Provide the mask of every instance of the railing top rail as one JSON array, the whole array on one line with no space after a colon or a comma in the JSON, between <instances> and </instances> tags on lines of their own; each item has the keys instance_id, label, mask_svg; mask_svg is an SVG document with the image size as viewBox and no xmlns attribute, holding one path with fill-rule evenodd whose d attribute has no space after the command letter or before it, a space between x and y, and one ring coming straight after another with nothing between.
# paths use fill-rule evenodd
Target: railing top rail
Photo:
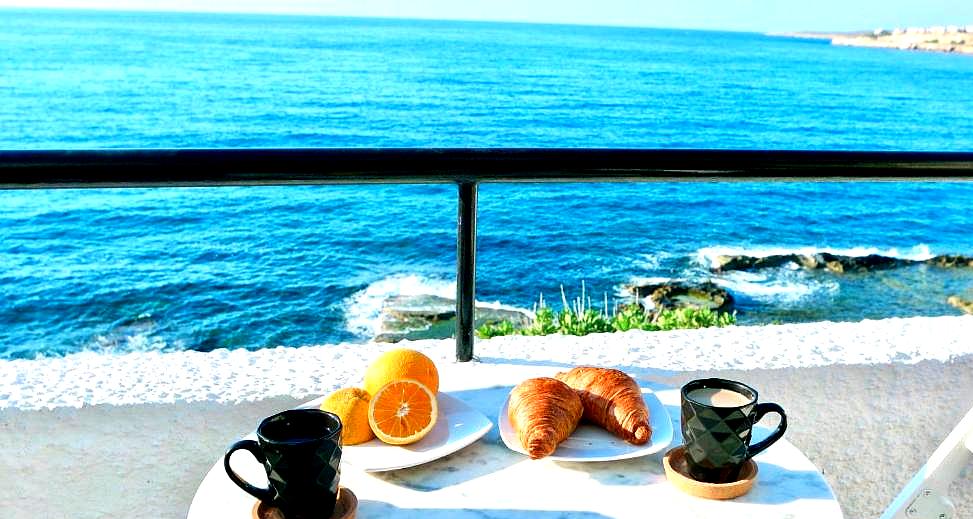
<instances>
[{"instance_id":1,"label":"railing top rail","mask_svg":"<svg viewBox=\"0 0 973 519\"><path fill-rule=\"evenodd\" d=\"M955 152L768 151L761 150L540 149L271 149L136 149L0 151L0 188L116 187L370 183L527 182L698 180L743 180L944 179L973 180L973 153Z\"/></svg>"}]
</instances>

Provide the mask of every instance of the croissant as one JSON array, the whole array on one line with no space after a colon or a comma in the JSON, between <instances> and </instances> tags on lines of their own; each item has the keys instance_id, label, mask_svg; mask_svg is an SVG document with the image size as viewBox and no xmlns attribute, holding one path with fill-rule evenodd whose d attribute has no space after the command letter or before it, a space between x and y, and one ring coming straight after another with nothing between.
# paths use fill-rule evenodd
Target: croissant
<instances>
[{"instance_id":1,"label":"croissant","mask_svg":"<svg viewBox=\"0 0 973 519\"><path fill-rule=\"evenodd\" d=\"M582 403L578 394L564 383L553 378L543 377L525 380L513 389L510 395L508 407L508 417L522 445L532 459L542 458L554 452L560 442L567 438L574 431L582 416Z\"/></svg>"},{"instance_id":2,"label":"croissant","mask_svg":"<svg viewBox=\"0 0 973 519\"><path fill-rule=\"evenodd\" d=\"M579 393L584 409L583 418L594 423L630 443L640 445L647 443L652 433L649 421L649 412L637 383L625 373L615 369L592 367L575 367L569 371L556 374L555 378L565 383Z\"/></svg>"}]
</instances>

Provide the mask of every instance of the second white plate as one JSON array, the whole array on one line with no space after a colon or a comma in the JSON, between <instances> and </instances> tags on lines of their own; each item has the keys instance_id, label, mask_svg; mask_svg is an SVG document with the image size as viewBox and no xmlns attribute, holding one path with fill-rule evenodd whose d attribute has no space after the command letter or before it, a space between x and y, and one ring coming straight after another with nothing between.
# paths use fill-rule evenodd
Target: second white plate
<instances>
[{"instance_id":1,"label":"second white plate","mask_svg":"<svg viewBox=\"0 0 973 519\"><path fill-rule=\"evenodd\" d=\"M643 445L633 445L596 426L583 423L565 440L561 442L553 454L544 458L559 461L587 462L620 460L644 456L658 452L667 447L673 440L673 425L668 413L651 389L641 388L646 405L649 411L652 434L650 441ZM526 454L507 415L509 396L500 410L498 420L500 436L507 447L519 453Z\"/></svg>"},{"instance_id":2,"label":"second white plate","mask_svg":"<svg viewBox=\"0 0 973 519\"><path fill-rule=\"evenodd\" d=\"M430 433L421 440L413 444L400 446L386 444L377 439L356 445L342 447L342 462L367 472L387 471L410 467L430 462L457 451L473 443L487 433L493 426L492 422L484 415L464 402L441 391L437 396L438 412L438 419ZM303 407L319 407L323 397L307 403Z\"/></svg>"}]
</instances>

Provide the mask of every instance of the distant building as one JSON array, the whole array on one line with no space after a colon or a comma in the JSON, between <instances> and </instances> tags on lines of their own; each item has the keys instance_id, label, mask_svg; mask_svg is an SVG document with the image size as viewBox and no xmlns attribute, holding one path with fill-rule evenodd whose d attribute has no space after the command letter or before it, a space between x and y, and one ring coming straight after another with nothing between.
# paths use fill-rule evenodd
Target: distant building
<instances>
[{"instance_id":1,"label":"distant building","mask_svg":"<svg viewBox=\"0 0 973 519\"><path fill-rule=\"evenodd\" d=\"M936 34L943 34L947 31L945 26L932 26L926 31L927 33Z\"/></svg>"},{"instance_id":2,"label":"distant building","mask_svg":"<svg viewBox=\"0 0 973 519\"><path fill-rule=\"evenodd\" d=\"M946 32L949 33L955 33L959 32L959 27L956 25L947 25L946 28Z\"/></svg>"},{"instance_id":3,"label":"distant building","mask_svg":"<svg viewBox=\"0 0 973 519\"><path fill-rule=\"evenodd\" d=\"M905 30L901 29L903 28L895 27L897 28L893 29L891 34L894 36L898 36L904 34L905 34Z\"/></svg>"}]
</instances>

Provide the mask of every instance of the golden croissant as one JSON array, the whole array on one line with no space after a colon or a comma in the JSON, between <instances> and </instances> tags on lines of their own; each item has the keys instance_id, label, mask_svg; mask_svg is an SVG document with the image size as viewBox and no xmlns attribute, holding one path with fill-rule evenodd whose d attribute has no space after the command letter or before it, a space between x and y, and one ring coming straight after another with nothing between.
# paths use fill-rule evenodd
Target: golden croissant
<instances>
[{"instance_id":1,"label":"golden croissant","mask_svg":"<svg viewBox=\"0 0 973 519\"><path fill-rule=\"evenodd\" d=\"M567 372L558 373L555 377L577 391L583 404L583 418L600 426L617 436L632 444L640 445L648 442L651 436L651 427L649 421L649 413L637 382L623 372L615 369L592 367L576 367Z\"/></svg>"},{"instance_id":2,"label":"golden croissant","mask_svg":"<svg viewBox=\"0 0 973 519\"><path fill-rule=\"evenodd\" d=\"M513 389L509 397L508 410L508 418L518 436L520 443L532 459L542 458L554 452L558 444L573 433L582 416L582 403L578 393L562 382L552 378L543 377L525 380Z\"/></svg>"}]
</instances>

